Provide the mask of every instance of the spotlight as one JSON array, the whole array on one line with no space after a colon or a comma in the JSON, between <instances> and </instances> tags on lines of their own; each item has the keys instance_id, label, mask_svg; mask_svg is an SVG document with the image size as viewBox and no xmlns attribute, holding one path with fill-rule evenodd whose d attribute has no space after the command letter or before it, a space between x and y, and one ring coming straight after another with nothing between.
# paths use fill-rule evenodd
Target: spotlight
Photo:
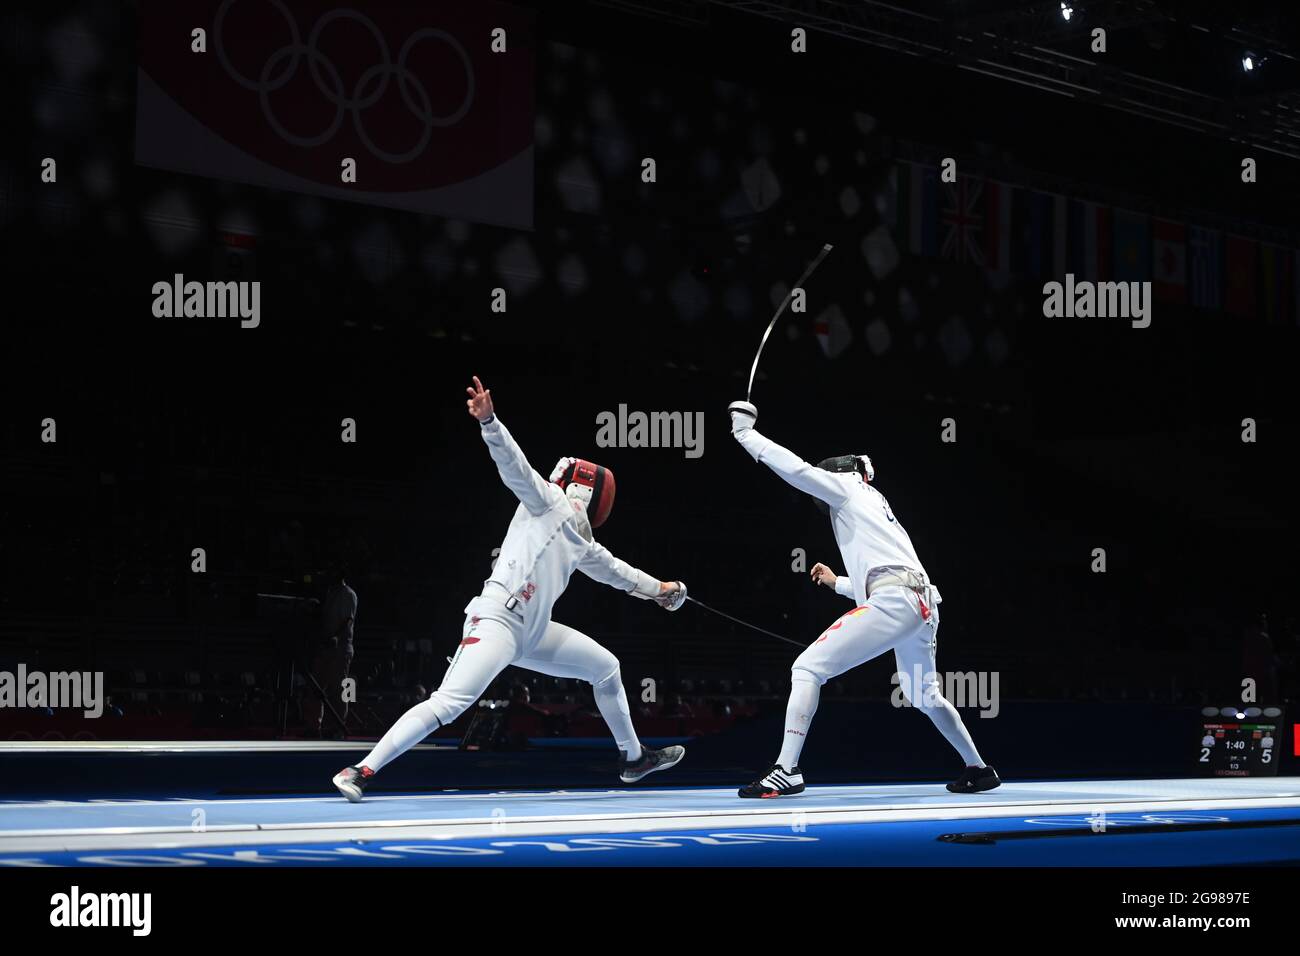
<instances>
[{"instance_id":1,"label":"spotlight","mask_svg":"<svg viewBox=\"0 0 1300 956\"><path fill-rule=\"evenodd\" d=\"M1250 72L1254 70L1255 66L1255 57L1250 53L1246 53L1242 58L1241 62L1243 70L1246 72Z\"/></svg>"},{"instance_id":2,"label":"spotlight","mask_svg":"<svg viewBox=\"0 0 1300 956\"><path fill-rule=\"evenodd\" d=\"M1072 18L1074 11L1072 6L1065 2L1060 2L1060 9L1061 15L1067 22Z\"/></svg>"}]
</instances>

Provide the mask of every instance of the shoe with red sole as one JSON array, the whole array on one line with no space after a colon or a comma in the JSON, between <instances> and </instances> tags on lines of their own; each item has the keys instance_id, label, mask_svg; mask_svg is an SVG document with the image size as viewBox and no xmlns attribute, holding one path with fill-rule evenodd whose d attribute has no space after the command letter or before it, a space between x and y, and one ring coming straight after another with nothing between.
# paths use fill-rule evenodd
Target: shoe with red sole
<instances>
[{"instance_id":1,"label":"shoe with red sole","mask_svg":"<svg viewBox=\"0 0 1300 956\"><path fill-rule=\"evenodd\" d=\"M332 782L343 796L350 802L354 803L361 802L364 789L374 775L374 771L362 766L352 766L344 769L335 775Z\"/></svg>"},{"instance_id":2,"label":"shoe with red sole","mask_svg":"<svg viewBox=\"0 0 1300 956\"><path fill-rule=\"evenodd\" d=\"M805 785L801 770L797 767L787 770L779 765L774 765L768 773L758 780L739 789L738 794L741 798L770 798L795 795L804 791Z\"/></svg>"}]
</instances>

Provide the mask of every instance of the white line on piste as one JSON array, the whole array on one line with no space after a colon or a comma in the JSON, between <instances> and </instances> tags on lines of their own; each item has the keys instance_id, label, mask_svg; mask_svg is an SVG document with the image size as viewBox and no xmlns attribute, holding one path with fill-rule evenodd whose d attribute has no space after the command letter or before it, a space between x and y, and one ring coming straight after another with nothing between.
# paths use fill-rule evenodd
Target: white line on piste
<instances>
[{"instance_id":1,"label":"white line on piste","mask_svg":"<svg viewBox=\"0 0 1300 956\"><path fill-rule=\"evenodd\" d=\"M315 822L257 823L209 828L197 834L188 827L102 828L0 831L2 852L42 852L132 848L136 849L351 841L438 840L534 835L607 834L688 829L750 827L783 828L796 810L808 827L842 823L886 823L958 820L980 818L1023 817L1027 811L1050 809L1053 814L1093 814L1102 807L1109 813L1280 808L1300 806L1300 796L1271 794L1254 797L1207 798L1193 795L1152 799L1086 797L1082 799L1026 800L936 805L875 805L844 807L811 806L796 799L767 802L759 806L709 810L663 810L614 813L537 814L489 817Z\"/></svg>"}]
</instances>

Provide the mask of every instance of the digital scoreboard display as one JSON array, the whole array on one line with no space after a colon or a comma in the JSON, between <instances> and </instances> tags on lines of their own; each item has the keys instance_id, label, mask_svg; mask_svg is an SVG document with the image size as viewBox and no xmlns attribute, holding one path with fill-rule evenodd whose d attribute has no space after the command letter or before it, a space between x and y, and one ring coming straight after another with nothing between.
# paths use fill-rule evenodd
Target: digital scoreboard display
<instances>
[{"instance_id":1,"label":"digital scoreboard display","mask_svg":"<svg viewBox=\"0 0 1300 956\"><path fill-rule=\"evenodd\" d=\"M1247 706L1218 708L1207 707L1202 710L1201 735L1198 765L1207 776L1251 776L1276 775L1281 752L1282 710L1276 707Z\"/></svg>"}]
</instances>

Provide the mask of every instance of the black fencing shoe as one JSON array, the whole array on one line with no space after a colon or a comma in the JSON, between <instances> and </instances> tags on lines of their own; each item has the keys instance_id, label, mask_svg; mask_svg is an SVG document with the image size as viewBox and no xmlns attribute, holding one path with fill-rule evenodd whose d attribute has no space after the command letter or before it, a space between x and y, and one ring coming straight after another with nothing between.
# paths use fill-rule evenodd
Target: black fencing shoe
<instances>
[{"instance_id":1,"label":"black fencing shoe","mask_svg":"<svg viewBox=\"0 0 1300 956\"><path fill-rule=\"evenodd\" d=\"M956 781L947 785L949 791L955 793L976 793L991 790L1001 785L1001 781L996 772L990 765L981 768L967 767Z\"/></svg>"},{"instance_id":2,"label":"black fencing shoe","mask_svg":"<svg viewBox=\"0 0 1300 956\"><path fill-rule=\"evenodd\" d=\"M364 788L374 776L374 772L366 767L352 766L346 768L335 775L332 782L344 797L350 802L361 802Z\"/></svg>"},{"instance_id":3,"label":"black fencing shoe","mask_svg":"<svg viewBox=\"0 0 1300 956\"><path fill-rule=\"evenodd\" d=\"M768 773L758 780L739 789L738 794L741 798L768 798L793 795L803 792L805 788L802 771L797 767L787 771L779 765L774 765Z\"/></svg>"},{"instance_id":4,"label":"black fencing shoe","mask_svg":"<svg viewBox=\"0 0 1300 956\"><path fill-rule=\"evenodd\" d=\"M626 752L620 751L620 779L626 783L636 782L652 772L667 769L679 763L684 758L685 748L679 745L675 745L656 750L643 745L641 756L635 761L627 761Z\"/></svg>"}]
</instances>

